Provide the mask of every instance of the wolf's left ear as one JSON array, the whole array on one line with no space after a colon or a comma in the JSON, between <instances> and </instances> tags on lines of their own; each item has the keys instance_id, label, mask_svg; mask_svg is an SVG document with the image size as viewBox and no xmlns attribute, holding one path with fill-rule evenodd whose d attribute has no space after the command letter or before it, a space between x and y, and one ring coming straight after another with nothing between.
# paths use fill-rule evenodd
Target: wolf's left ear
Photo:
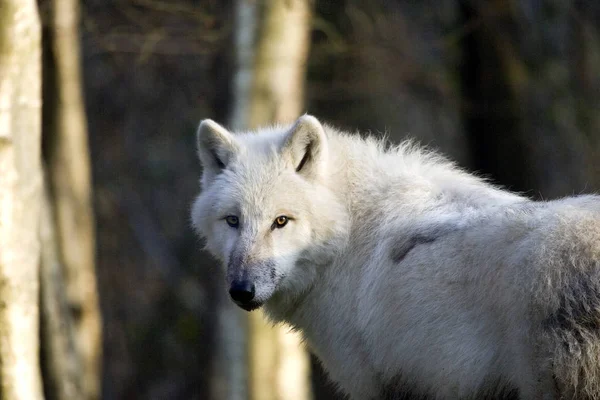
<instances>
[{"instance_id":1,"label":"wolf's left ear","mask_svg":"<svg viewBox=\"0 0 600 400\"><path fill-rule=\"evenodd\" d=\"M226 167L235 153L239 149L232 134L219 124L209 119L204 119L200 124L197 133L197 145L198 155L203 167L203 174L202 181L208 183Z\"/></svg>"},{"instance_id":2,"label":"wolf's left ear","mask_svg":"<svg viewBox=\"0 0 600 400\"><path fill-rule=\"evenodd\" d=\"M309 178L313 178L321 174L327 163L327 139L322 125L315 117L308 115L304 115L297 120L286 137L284 141L282 152L290 157L293 166L298 173Z\"/></svg>"}]
</instances>

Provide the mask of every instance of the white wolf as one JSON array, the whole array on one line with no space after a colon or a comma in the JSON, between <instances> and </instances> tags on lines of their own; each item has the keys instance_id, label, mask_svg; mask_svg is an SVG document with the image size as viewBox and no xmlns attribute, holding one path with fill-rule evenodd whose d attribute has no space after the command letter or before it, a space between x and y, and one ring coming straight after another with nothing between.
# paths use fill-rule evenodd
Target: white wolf
<instances>
[{"instance_id":1,"label":"white wolf","mask_svg":"<svg viewBox=\"0 0 600 400\"><path fill-rule=\"evenodd\" d=\"M266 128L259 131L233 134L209 119L201 122L198 132L198 150L203 169L201 193L193 205L192 222L209 249L226 267L227 287L233 300L246 311L262 307L274 321L285 322L301 332L332 378L353 399L435 398L600 399L600 197L584 196L539 203L499 189L463 171L440 156L408 143L387 149L382 141L342 133L305 115L292 126Z\"/></svg>"}]
</instances>

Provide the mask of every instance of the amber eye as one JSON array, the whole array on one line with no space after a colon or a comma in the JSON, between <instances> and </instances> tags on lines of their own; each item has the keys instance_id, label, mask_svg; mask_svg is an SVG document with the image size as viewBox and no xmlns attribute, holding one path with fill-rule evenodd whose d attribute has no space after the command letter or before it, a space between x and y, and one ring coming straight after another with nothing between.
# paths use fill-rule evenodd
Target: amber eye
<instances>
[{"instance_id":1,"label":"amber eye","mask_svg":"<svg viewBox=\"0 0 600 400\"><path fill-rule=\"evenodd\" d=\"M225 219L228 225L234 228L237 228L239 224L239 220L237 216L230 215L229 217L228 215Z\"/></svg>"},{"instance_id":2,"label":"amber eye","mask_svg":"<svg viewBox=\"0 0 600 400\"><path fill-rule=\"evenodd\" d=\"M274 227L278 228L282 228L283 227L288 223L289 219L287 216L283 216L283 215L277 217L274 222Z\"/></svg>"}]
</instances>

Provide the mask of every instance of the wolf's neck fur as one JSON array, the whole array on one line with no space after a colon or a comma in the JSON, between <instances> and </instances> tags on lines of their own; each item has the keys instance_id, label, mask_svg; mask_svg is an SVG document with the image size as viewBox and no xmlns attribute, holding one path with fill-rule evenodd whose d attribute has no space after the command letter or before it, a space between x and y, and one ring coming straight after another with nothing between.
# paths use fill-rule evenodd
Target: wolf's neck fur
<instances>
[{"instance_id":1,"label":"wolf's neck fur","mask_svg":"<svg viewBox=\"0 0 600 400\"><path fill-rule=\"evenodd\" d=\"M488 203L490 198L510 202L519 198L514 194L501 190L489 184L485 180L463 171L438 153L425 149L411 141L406 141L397 146L388 146L384 140L369 138L357 140L355 135L344 134L326 126L329 145L330 175L329 188L341 199L348 201L348 209L352 217L364 214L366 210L362 209L364 204L370 204L369 210L381 210L381 206L407 209L424 205L423 200L438 196L444 196L445 201L466 203L476 206Z\"/></svg>"},{"instance_id":2,"label":"wolf's neck fur","mask_svg":"<svg viewBox=\"0 0 600 400\"><path fill-rule=\"evenodd\" d=\"M357 249L372 249L376 242L386 238L371 237L373 224L390 223L398 227L398 235L402 234L402 227L416 215L423 215L425 208L431 209L452 203L456 204L457 214L464 213L465 208L476 210L486 207L491 203L498 205L524 200L517 195L498 189L479 178L463 171L442 156L408 141L394 147L387 147L383 140L372 138L357 139L356 135L347 134L326 126L329 153L326 186L345 207L347 218L344 238L339 238L324 264L321 257L316 268L317 281L329 278L326 270L349 253L348 246L352 246L352 254L362 254ZM311 299L311 292L315 282L305 290L291 295L276 294L267 305L266 311L273 320L287 322L303 330L302 322L296 318L299 307ZM403 215L402 220L387 218L393 216ZM360 264L360 260L352 259L349 264ZM343 240L344 246L338 245ZM340 272L347 274L348 270Z\"/></svg>"}]
</instances>

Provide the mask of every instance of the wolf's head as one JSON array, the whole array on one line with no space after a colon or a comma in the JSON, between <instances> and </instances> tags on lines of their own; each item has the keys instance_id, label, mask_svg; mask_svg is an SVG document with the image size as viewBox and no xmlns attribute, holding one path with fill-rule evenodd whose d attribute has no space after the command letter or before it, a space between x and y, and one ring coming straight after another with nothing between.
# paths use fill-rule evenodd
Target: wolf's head
<instances>
[{"instance_id":1,"label":"wolf's head","mask_svg":"<svg viewBox=\"0 0 600 400\"><path fill-rule=\"evenodd\" d=\"M233 134L211 120L202 120L197 133L198 155L203 166L202 191L193 205L192 222L199 234L205 238L207 249L220 260L226 268L227 285L231 298L243 309L252 310L261 306L276 294L282 299L295 297L310 288L324 264L328 263L345 238L349 221L345 206L330 189L331 168L328 147L328 140L322 125L315 117L303 116L291 127L266 129L253 133Z\"/></svg>"}]
</instances>

